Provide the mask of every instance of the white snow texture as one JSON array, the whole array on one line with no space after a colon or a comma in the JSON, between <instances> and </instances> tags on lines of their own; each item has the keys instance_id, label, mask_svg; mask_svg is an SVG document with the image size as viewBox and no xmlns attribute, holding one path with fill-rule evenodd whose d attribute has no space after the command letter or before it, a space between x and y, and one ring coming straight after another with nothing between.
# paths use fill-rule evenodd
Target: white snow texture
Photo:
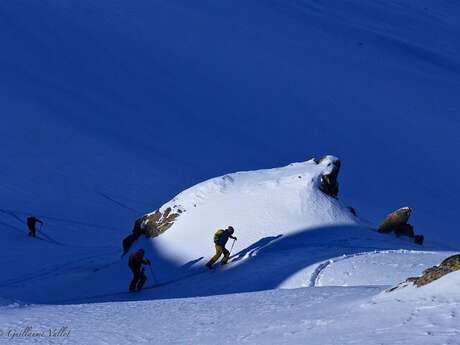
<instances>
[{"instance_id":1,"label":"white snow texture","mask_svg":"<svg viewBox=\"0 0 460 345\"><path fill-rule=\"evenodd\" d=\"M449 0L293 0L195 0L77 0L0 0L0 196L0 344L288 344L331 345L460 344L460 272L455 272L421 288L410 285L388 292L393 287L459 251L460 237L457 226L460 209L460 161L456 157L460 142L460 2ZM169 207L180 214L171 227L158 237L136 241L126 256L121 257L121 240L130 233L135 219L156 210L164 211ZM378 233L376 227L389 212L406 205L414 211L409 222L427 238L422 247L408 238ZM214 253L213 232L233 225L238 240L226 243L231 252L229 264L209 270L205 265ZM152 264L144 269L148 279L142 292L127 292L132 275L127 265L129 255L141 247ZM341 161L338 199L320 191L321 176L330 173L337 159ZM35 239L28 238L25 219L32 214L43 220Z\"/></svg>"}]
</instances>

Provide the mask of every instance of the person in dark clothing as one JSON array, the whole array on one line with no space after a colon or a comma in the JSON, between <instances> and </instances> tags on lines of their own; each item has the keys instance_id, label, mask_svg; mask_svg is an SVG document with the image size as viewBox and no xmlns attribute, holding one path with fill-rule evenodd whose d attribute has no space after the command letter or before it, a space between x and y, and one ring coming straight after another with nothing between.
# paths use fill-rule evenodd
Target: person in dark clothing
<instances>
[{"instance_id":1,"label":"person in dark clothing","mask_svg":"<svg viewBox=\"0 0 460 345\"><path fill-rule=\"evenodd\" d=\"M36 236L36 229L35 227L37 223L39 223L43 226L43 222L37 218L33 216L27 218L27 224L29 232L29 236L35 238Z\"/></svg>"},{"instance_id":2,"label":"person in dark clothing","mask_svg":"<svg viewBox=\"0 0 460 345\"><path fill-rule=\"evenodd\" d=\"M145 274L142 265L151 265L150 260L144 258L144 249L141 248L129 257L128 265L133 273L133 278L130 284L129 288L129 292L141 290L147 279Z\"/></svg>"}]
</instances>

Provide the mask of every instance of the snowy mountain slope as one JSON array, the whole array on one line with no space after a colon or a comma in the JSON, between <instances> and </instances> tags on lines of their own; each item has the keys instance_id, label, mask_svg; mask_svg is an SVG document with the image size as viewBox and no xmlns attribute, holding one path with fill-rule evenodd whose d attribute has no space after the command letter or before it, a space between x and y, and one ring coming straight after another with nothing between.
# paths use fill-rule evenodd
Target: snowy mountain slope
<instances>
[{"instance_id":1,"label":"snowy mountain slope","mask_svg":"<svg viewBox=\"0 0 460 345\"><path fill-rule=\"evenodd\" d=\"M1 340L6 340L16 332L15 342L27 343L31 337L20 333L30 324L41 332L66 327L72 334L61 339L68 343L83 344L92 339L98 344L118 339L116 343L207 343L218 331L232 342L258 344L274 338L279 343L303 343L307 337L312 344L348 344L356 341L369 344L398 342L408 344L414 338L431 336L423 341L427 344L449 341L458 334L453 329L457 310L455 294L440 289L436 293L446 299L436 305L422 297L401 305L401 299L378 295L387 287L396 285L408 275L416 275L452 254L429 245L422 248L403 238L380 234L366 225L339 201L326 195L319 190L320 175L329 173L335 158L330 156L318 163L312 160L275 169L230 174L206 181L183 192L161 208L175 207L184 210L172 227L157 238L138 240L133 249L144 247L152 260L154 276L147 270L149 281L145 290L135 294L125 292L130 276L125 259L119 260L120 251L111 246L99 247L86 243L76 245L69 242L58 244L47 241L25 241L19 231L9 233L11 246L3 248L2 255L11 262L9 269L3 268L8 278L0 282L1 309L0 318ZM221 219L229 220L236 227L239 238L228 266L210 272L202 266L212 252L212 234ZM31 253L40 259L27 264L22 271L12 270L22 251ZM51 343L57 340L43 335L36 342ZM135 337L126 330L132 328L145 330ZM28 303L58 304L53 306L27 306ZM218 327L215 320L234 326ZM180 332L172 332L171 323L180 328ZM390 319L387 310L397 310ZM155 322L152 322L151 310L155 310ZM443 312L453 316L449 319L443 318ZM434 316L425 311L435 308ZM354 334L358 324L361 330L358 335ZM69 249L76 257L68 257ZM376 329L380 335L374 339ZM118 324L115 331L108 331Z\"/></svg>"},{"instance_id":2,"label":"snowy mountain slope","mask_svg":"<svg viewBox=\"0 0 460 345\"><path fill-rule=\"evenodd\" d=\"M42 329L69 326L73 334L65 339L35 338L34 343L191 343L230 342L235 343L326 344L456 344L458 336L458 274L454 273L420 290L411 287L388 294L382 291L444 259L460 246L460 236L456 230L460 186L456 175L460 101L459 4L450 0L327 1L306 0L190 1L179 0L127 1L41 1L7 0L0 3L0 154L3 158L0 168L0 342L9 342L7 332L30 326ZM131 276L119 245L137 217L158 207L181 190L200 182L162 207L178 205L186 210L166 233L152 240L141 239L133 248L145 247L153 263L146 289L137 295L125 292ZM318 176L328 168L310 161L276 169L223 175L232 171L244 171L284 165L326 152L334 153L342 159L339 200L329 198L318 190ZM372 230L388 212L405 205L412 206L415 230L428 236L425 247ZM218 226L235 225L238 237L230 265L210 272L202 267L213 253L212 235ZM36 242L26 238L24 219L33 213L46 222ZM14 342L30 343L30 337L20 336ZM358 211L358 219L347 210L349 204Z\"/></svg>"},{"instance_id":3,"label":"snowy mountain slope","mask_svg":"<svg viewBox=\"0 0 460 345\"><path fill-rule=\"evenodd\" d=\"M190 185L227 172L279 166L327 151L339 155L345 164L342 179L342 194L348 202L375 224L390 211L402 205L413 206L415 228L435 238L459 244L460 237L449 230L458 213L458 161L452 158L458 145L459 41L458 4L448 1L331 1L327 3L311 0L290 2L275 0L234 2L140 1L129 4L123 1L34 2L19 0L1 2L0 41L3 47L0 59L0 93L1 109L0 136L2 209L12 210L19 215L34 214L115 228L114 238L127 232L134 218L159 205ZM47 228L57 238L64 232L81 230L68 221ZM439 178L439 166L449 166ZM1 222L16 222L1 214Z\"/></svg>"},{"instance_id":4,"label":"snowy mountain slope","mask_svg":"<svg viewBox=\"0 0 460 345\"><path fill-rule=\"evenodd\" d=\"M279 344L319 344L336 345L359 344L456 344L458 340L458 319L460 303L458 293L459 274L454 273L440 279L435 285L388 294L379 294L380 289L376 287L332 287L279 290L197 298L136 302L93 304L58 306L36 306L25 308L13 305L1 308L0 323L4 329L19 333L30 325L36 325L34 331L46 331L50 328L67 327L71 332L69 336L61 339L39 338L36 343L49 344L61 341L70 344L105 343L130 344L134 342L141 344L214 344L217 338L223 344L263 344L275 342ZM30 337L15 337L14 342L20 344L30 344ZM8 337L4 335L0 339L7 342Z\"/></svg>"},{"instance_id":5,"label":"snowy mountain slope","mask_svg":"<svg viewBox=\"0 0 460 345\"><path fill-rule=\"evenodd\" d=\"M155 289L148 289L140 295L126 293L126 287L130 279L130 273L127 267L127 257L120 258L120 250L110 245L96 246L85 243L75 246L67 242L59 245L48 241L25 242L30 246L22 248L19 232L15 233L18 237L2 254L11 264L0 284L0 295L6 299L29 303L73 303L202 296L285 288L328 285L380 285L384 287L396 284L405 278L404 274L417 275L451 253L443 251L429 253L425 250L443 249L432 245L421 247L406 239L380 234L351 213L340 201L325 194L320 190L321 176L329 173L338 158L327 156L318 162L313 159L279 168L229 174L203 182L184 191L159 208L163 213L168 207L182 212L166 232L152 239L142 238L136 242L130 252L142 247L146 249L146 256L153 261L153 271L147 270L149 286L155 285ZM204 265L214 253L213 235L218 227L235 226L237 238L229 265L210 272ZM31 264L16 270L17 255L36 255L45 248L46 252ZM344 256L356 265L353 275L343 276L348 270L338 273L333 269L342 264L339 256ZM367 263L379 253L378 269ZM365 256L364 263L359 260L360 256ZM332 269L332 280L327 280Z\"/></svg>"},{"instance_id":6,"label":"snowy mountain slope","mask_svg":"<svg viewBox=\"0 0 460 345\"><path fill-rule=\"evenodd\" d=\"M261 248L253 255L243 252L237 254L234 260L244 257L243 264L230 263L228 269L189 275L179 280L135 294L111 292L113 280L97 287L106 293L89 299L84 297L85 289L77 285L72 292L73 296L82 296L63 302L75 305L39 306L9 305L0 309L0 330L15 330L19 332L30 324L41 331L50 328L68 327L73 332L65 341L72 344L83 344L89 341L100 343L115 341L120 344L136 342L143 343L207 343L219 335L223 342L262 344L271 339L278 343L301 344L307 339L313 344L339 344L364 343L369 344L412 343L415 339L424 344L435 344L453 341L458 334L455 327L458 308L456 281L447 276L449 288L425 289L422 294L415 290L398 290L396 294L377 295L385 288L399 281L400 269L411 275L418 274L438 259L439 261L450 254L413 251L381 251L376 253L371 246L379 243L383 247L400 246L405 243L392 237L350 227L340 227L333 233L326 228L304 232L302 237L295 236L290 240ZM339 283L344 287L321 287L232 294L202 298L170 299L175 295L183 295L230 292L235 286L243 287L245 279L256 290L255 282L266 284L264 270L270 270L273 281L280 279L285 269L306 261L317 262L312 268L321 265L320 258L332 257L340 252L364 251L367 245L367 254L357 255L349 254L347 259L334 261L330 266L331 270L321 272L321 282ZM376 274L374 259L379 264L380 281L369 280L373 286L353 286L363 284L363 278L355 274L344 279L342 269L335 270L334 263L339 264L350 259L359 264L355 272ZM59 284L59 277L51 277L42 287L39 280L32 283L33 288L24 295L47 288L41 299L48 298L50 302L65 295L67 291L52 291ZM31 283L26 281L2 290L2 296L7 291L24 292L21 287ZM316 276L313 270L304 272L304 282ZM23 336L13 341L27 344L30 339ZM98 284L96 273L85 284ZM45 338L38 343L50 343L61 340ZM112 303L76 304L84 301L89 302L107 301ZM143 330L134 335L129 329ZM159 298L167 299L152 301L139 301ZM128 303L117 302L130 299ZM0 340L8 339L4 334ZM366 258L360 262L354 259Z\"/></svg>"}]
</instances>

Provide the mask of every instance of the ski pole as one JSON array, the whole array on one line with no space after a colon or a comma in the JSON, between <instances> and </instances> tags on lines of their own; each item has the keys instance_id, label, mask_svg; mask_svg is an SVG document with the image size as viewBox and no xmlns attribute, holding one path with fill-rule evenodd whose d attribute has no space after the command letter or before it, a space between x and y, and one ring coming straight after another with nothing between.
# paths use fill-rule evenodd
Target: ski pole
<instances>
[{"instance_id":1,"label":"ski pole","mask_svg":"<svg viewBox=\"0 0 460 345\"><path fill-rule=\"evenodd\" d=\"M229 257L230 257L232 250L236 241L234 238L230 251L229 252Z\"/></svg>"},{"instance_id":2,"label":"ski pole","mask_svg":"<svg viewBox=\"0 0 460 345\"><path fill-rule=\"evenodd\" d=\"M40 224L40 229L35 231L38 232L41 234L43 234L43 229L42 231L43 227L43 223Z\"/></svg>"},{"instance_id":3,"label":"ski pole","mask_svg":"<svg viewBox=\"0 0 460 345\"><path fill-rule=\"evenodd\" d=\"M152 267L151 269L151 265L149 265L149 269L151 273L153 280L154 285L157 280L154 273L153 272Z\"/></svg>"},{"instance_id":4,"label":"ski pole","mask_svg":"<svg viewBox=\"0 0 460 345\"><path fill-rule=\"evenodd\" d=\"M42 236L49 240L49 238L43 231L43 224L40 224L40 229L39 231Z\"/></svg>"},{"instance_id":5,"label":"ski pole","mask_svg":"<svg viewBox=\"0 0 460 345\"><path fill-rule=\"evenodd\" d=\"M44 228L43 224L40 224L40 230L39 230L41 235L47 240L52 243L59 245L63 245L62 243L57 241L45 233L43 231L43 226Z\"/></svg>"}]
</instances>

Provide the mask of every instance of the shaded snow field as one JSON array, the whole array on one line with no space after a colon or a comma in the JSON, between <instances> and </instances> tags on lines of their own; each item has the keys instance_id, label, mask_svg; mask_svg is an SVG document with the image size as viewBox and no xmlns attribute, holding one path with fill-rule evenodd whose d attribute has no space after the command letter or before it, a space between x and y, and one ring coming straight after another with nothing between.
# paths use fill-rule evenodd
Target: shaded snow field
<instances>
[{"instance_id":1,"label":"shaded snow field","mask_svg":"<svg viewBox=\"0 0 460 345\"><path fill-rule=\"evenodd\" d=\"M18 331L30 325L41 328L67 326L71 331L70 336L59 340L47 338L33 339L17 338L12 342L3 337L0 341L21 344L42 343L87 344L282 344L328 344L335 345L358 344L458 344L460 307L460 273L454 273L429 286L417 289L413 287L390 294L380 293L381 289L377 287L331 287L278 290L207 297L150 301L58 306L32 306L25 309L17 306L2 308L0 323L4 330L11 329Z\"/></svg>"}]
</instances>

